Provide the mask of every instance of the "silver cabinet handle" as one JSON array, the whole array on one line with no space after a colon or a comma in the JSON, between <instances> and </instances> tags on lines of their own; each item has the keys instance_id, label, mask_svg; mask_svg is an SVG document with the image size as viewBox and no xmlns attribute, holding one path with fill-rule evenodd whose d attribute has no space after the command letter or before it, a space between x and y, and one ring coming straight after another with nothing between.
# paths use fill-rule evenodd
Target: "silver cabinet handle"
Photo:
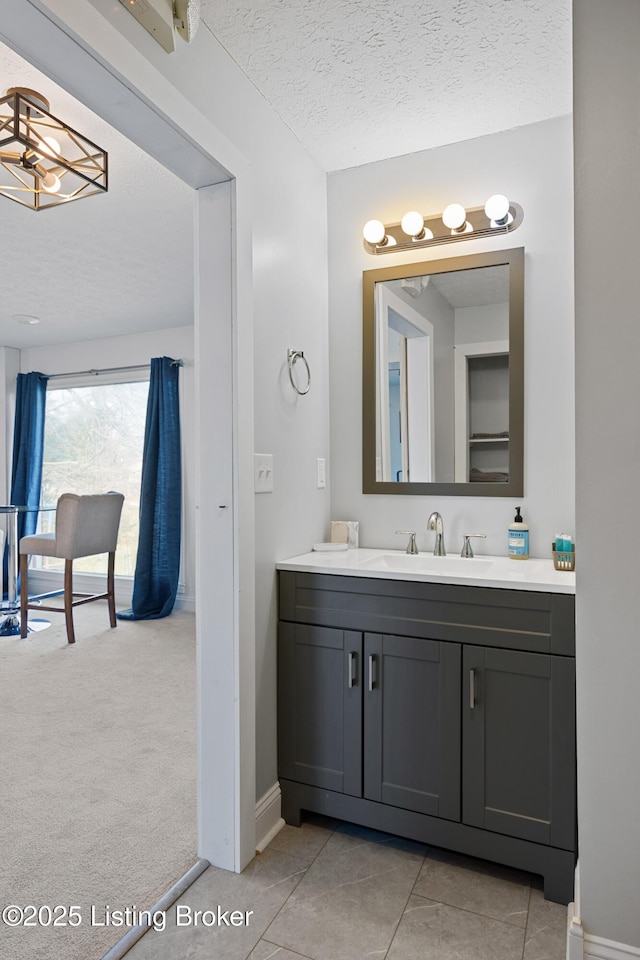
<instances>
[{"instance_id":1,"label":"silver cabinet handle","mask_svg":"<svg viewBox=\"0 0 640 960\"><path fill-rule=\"evenodd\" d=\"M469 672L469 705L470 709L475 709L475 669L471 669Z\"/></svg>"},{"instance_id":2,"label":"silver cabinet handle","mask_svg":"<svg viewBox=\"0 0 640 960\"><path fill-rule=\"evenodd\" d=\"M375 685L374 674L374 669L375 655L371 654L369 657L369 681L368 688L370 692L373 691Z\"/></svg>"},{"instance_id":3,"label":"silver cabinet handle","mask_svg":"<svg viewBox=\"0 0 640 960\"><path fill-rule=\"evenodd\" d=\"M357 676L357 654L353 652L349 652L348 661L348 687L351 688L356 684Z\"/></svg>"}]
</instances>

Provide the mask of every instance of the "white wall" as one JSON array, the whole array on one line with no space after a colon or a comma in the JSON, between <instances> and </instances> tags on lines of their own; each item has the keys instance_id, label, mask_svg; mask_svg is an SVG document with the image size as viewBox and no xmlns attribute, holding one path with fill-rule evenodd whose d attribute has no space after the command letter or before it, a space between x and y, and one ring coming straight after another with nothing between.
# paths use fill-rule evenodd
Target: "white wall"
<instances>
[{"instance_id":1,"label":"white wall","mask_svg":"<svg viewBox=\"0 0 640 960\"><path fill-rule=\"evenodd\" d=\"M603 938L634 947L633 957L640 953L640 836L637 813L640 794L639 707L640 645L638 609L638 552L635 532L640 474L640 430L638 376L640 357L640 277L637 228L640 217L638 162L640 155L640 4L635 0L582 0L574 6L576 249L577 553L578 806L581 889L580 909L589 956L631 956L631 952L604 952L589 945L589 937Z\"/></svg>"},{"instance_id":2,"label":"white wall","mask_svg":"<svg viewBox=\"0 0 640 960\"><path fill-rule=\"evenodd\" d=\"M25 373L36 370L49 375L63 373L150 363L151 357L166 356L184 359L184 366L180 372L181 433L183 452L183 551L177 606L194 611L195 605L194 526L195 522L194 475L195 442L194 427L194 366L193 327L189 326L94 340L80 340L74 343L55 346L24 349L20 352L20 372Z\"/></svg>"},{"instance_id":3,"label":"white wall","mask_svg":"<svg viewBox=\"0 0 640 960\"><path fill-rule=\"evenodd\" d=\"M20 369L20 351L2 346L0 350L0 396L4 397L3 414L0 423L0 500L3 504L7 504L11 486L12 452L13 425L15 412L16 377Z\"/></svg>"},{"instance_id":4,"label":"white wall","mask_svg":"<svg viewBox=\"0 0 640 960\"><path fill-rule=\"evenodd\" d=\"M255 624L253 620L253 584L246 570L254 535L246 532L247 510L241 518L240 577L243 594L239 608L242 651L255 645L256 685L256 796L261 797L277 780L276 723L276 621L275 560L308 550L311 544L326 537L329 513L329 489L316 490L316 457L329 457L326 196L325 175L209 31L202 27L190 45L178 39L176 52L168 56L120 4L102 0L79 4L73 0L33 0L33 4L96 52L96 56L167 117L238 177L235 194L236 335L244 360L238 402L240 485L250 482L247 439L254 430L256 452L275 454L275 492L255 498ZM287 347L302 349L310 363L313 380L310 394L305 397L293 396L286 370ZM83 100L87 92L61 66L55 49L40 52L49 61L51 76ZM126 126L128 118L117 93L112 99L106 120ZM20 37L19 52L27 56L35 35ZM162 159L171 167L173 156L169 149Z\"/></svg>"},{"instance_id":5,"label":"white wall","mask_svg":"<svg viewBox=\"0 0 640 960\"><path fill-rule=\"evenodd\" d=\"M331 174L329 178L329 254L331 374L332 516L360 520L360 543L365 546L402 547L394 532L398 528L417 530L420 550L432 547L432 535L426 533L426 518L436 508L444 517L447 549L452 553L461 548L463 533L472 529L488 534L482 552L505 555L507 551L506 531L518 502L531 529L531 556L550 556L551 540L558 529L573 530L574 516L572 169L571 119L567 117ZM364 496L361 492L362 270L518 246L525 247L525 497L513 501L503 498ZM418 209L426 215L438 214L453 199L469 207L479 206L495 192L504 193L524 208L524 222L512 236L436 247L429 251L371 256L362 248L362 225L372 217L396 223L408 209Z\"/></svg>"}]
</instances>

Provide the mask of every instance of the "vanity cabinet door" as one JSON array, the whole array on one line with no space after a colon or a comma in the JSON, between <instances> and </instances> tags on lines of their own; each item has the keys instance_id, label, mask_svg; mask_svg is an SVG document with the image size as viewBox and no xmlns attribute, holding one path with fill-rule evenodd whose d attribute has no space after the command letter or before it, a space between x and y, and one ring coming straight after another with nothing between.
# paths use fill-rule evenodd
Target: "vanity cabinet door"
<instances>
[{"instance_id":1,"label":"vanity cabinet door","mask_svg":"<svg viewBox=\"0 0 640 960\"><path fill-rule=\"evenodd\" d=\"M464 646L463 658L463 823L495 832L570 850L575 847L575 666L571 658L470 646Z\"/></svg>"},{"instance_id":2,"label":"vanity cabinet door","mask_svg":"<svg viewBox=\"0 0 640 960\"><path fill-rule=\"evenodd\" d=\"M365 739L364 794L367 799L450 820L460 820L460 682L461 648L459 644L404 637L366 633L365 637L364 718Z\"/></svg>"},{"instance_id":3,"label":"vanity cabinet door","mask_svg":"<svg viewBox=\"0 0 640 960\"><path fill-rule=\"evenodd\" d=\"M308 625L281 622L279 633L279 775L284 778L337 792L360 797L362 793L362 633Z\"/></svg>"}]
</instances>

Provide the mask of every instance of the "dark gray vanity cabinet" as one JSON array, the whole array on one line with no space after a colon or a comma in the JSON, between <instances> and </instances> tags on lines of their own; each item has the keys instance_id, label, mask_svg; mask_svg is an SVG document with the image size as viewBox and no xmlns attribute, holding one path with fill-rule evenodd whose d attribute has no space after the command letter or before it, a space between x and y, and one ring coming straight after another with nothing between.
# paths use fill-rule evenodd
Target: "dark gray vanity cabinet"
<instances>
[{"instance_id":1,"label":"dark gray vanity cabinet","mask_svg":"<svg viewBox=\"0 0 640 960\"><path fill-rule=\"evenodd\" d=\"M279 772L285 821L299 825L301 809L312 810L544 875L546 897L567 903L572 898L576 843L575 768L574 599L570 595L280 571L279 694Z\"/></svg>"}]
</instances>

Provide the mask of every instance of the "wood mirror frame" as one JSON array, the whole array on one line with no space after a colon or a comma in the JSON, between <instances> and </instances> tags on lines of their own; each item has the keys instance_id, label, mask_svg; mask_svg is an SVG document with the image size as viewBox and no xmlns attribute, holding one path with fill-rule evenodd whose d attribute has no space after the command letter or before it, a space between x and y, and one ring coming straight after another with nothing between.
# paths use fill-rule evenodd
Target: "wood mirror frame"
<instances>
[{"instance_id":1,"label":"wood mirror frame","mask_svg":"<svg viewBox=\"0 0 640 960\"><path fill-rule=\"evenodd\" d=\"M524 451L524 248L510 249L417 263L404 264L363 272L363 493L419 496L428 495L510 497L523 497ZM509 431L508 480L504 482L395 482L376 480L376 345L375 286L380 282L470 270L501 265L509 266L508 298L509 306Z\"/></svg>"}]
</instances>

